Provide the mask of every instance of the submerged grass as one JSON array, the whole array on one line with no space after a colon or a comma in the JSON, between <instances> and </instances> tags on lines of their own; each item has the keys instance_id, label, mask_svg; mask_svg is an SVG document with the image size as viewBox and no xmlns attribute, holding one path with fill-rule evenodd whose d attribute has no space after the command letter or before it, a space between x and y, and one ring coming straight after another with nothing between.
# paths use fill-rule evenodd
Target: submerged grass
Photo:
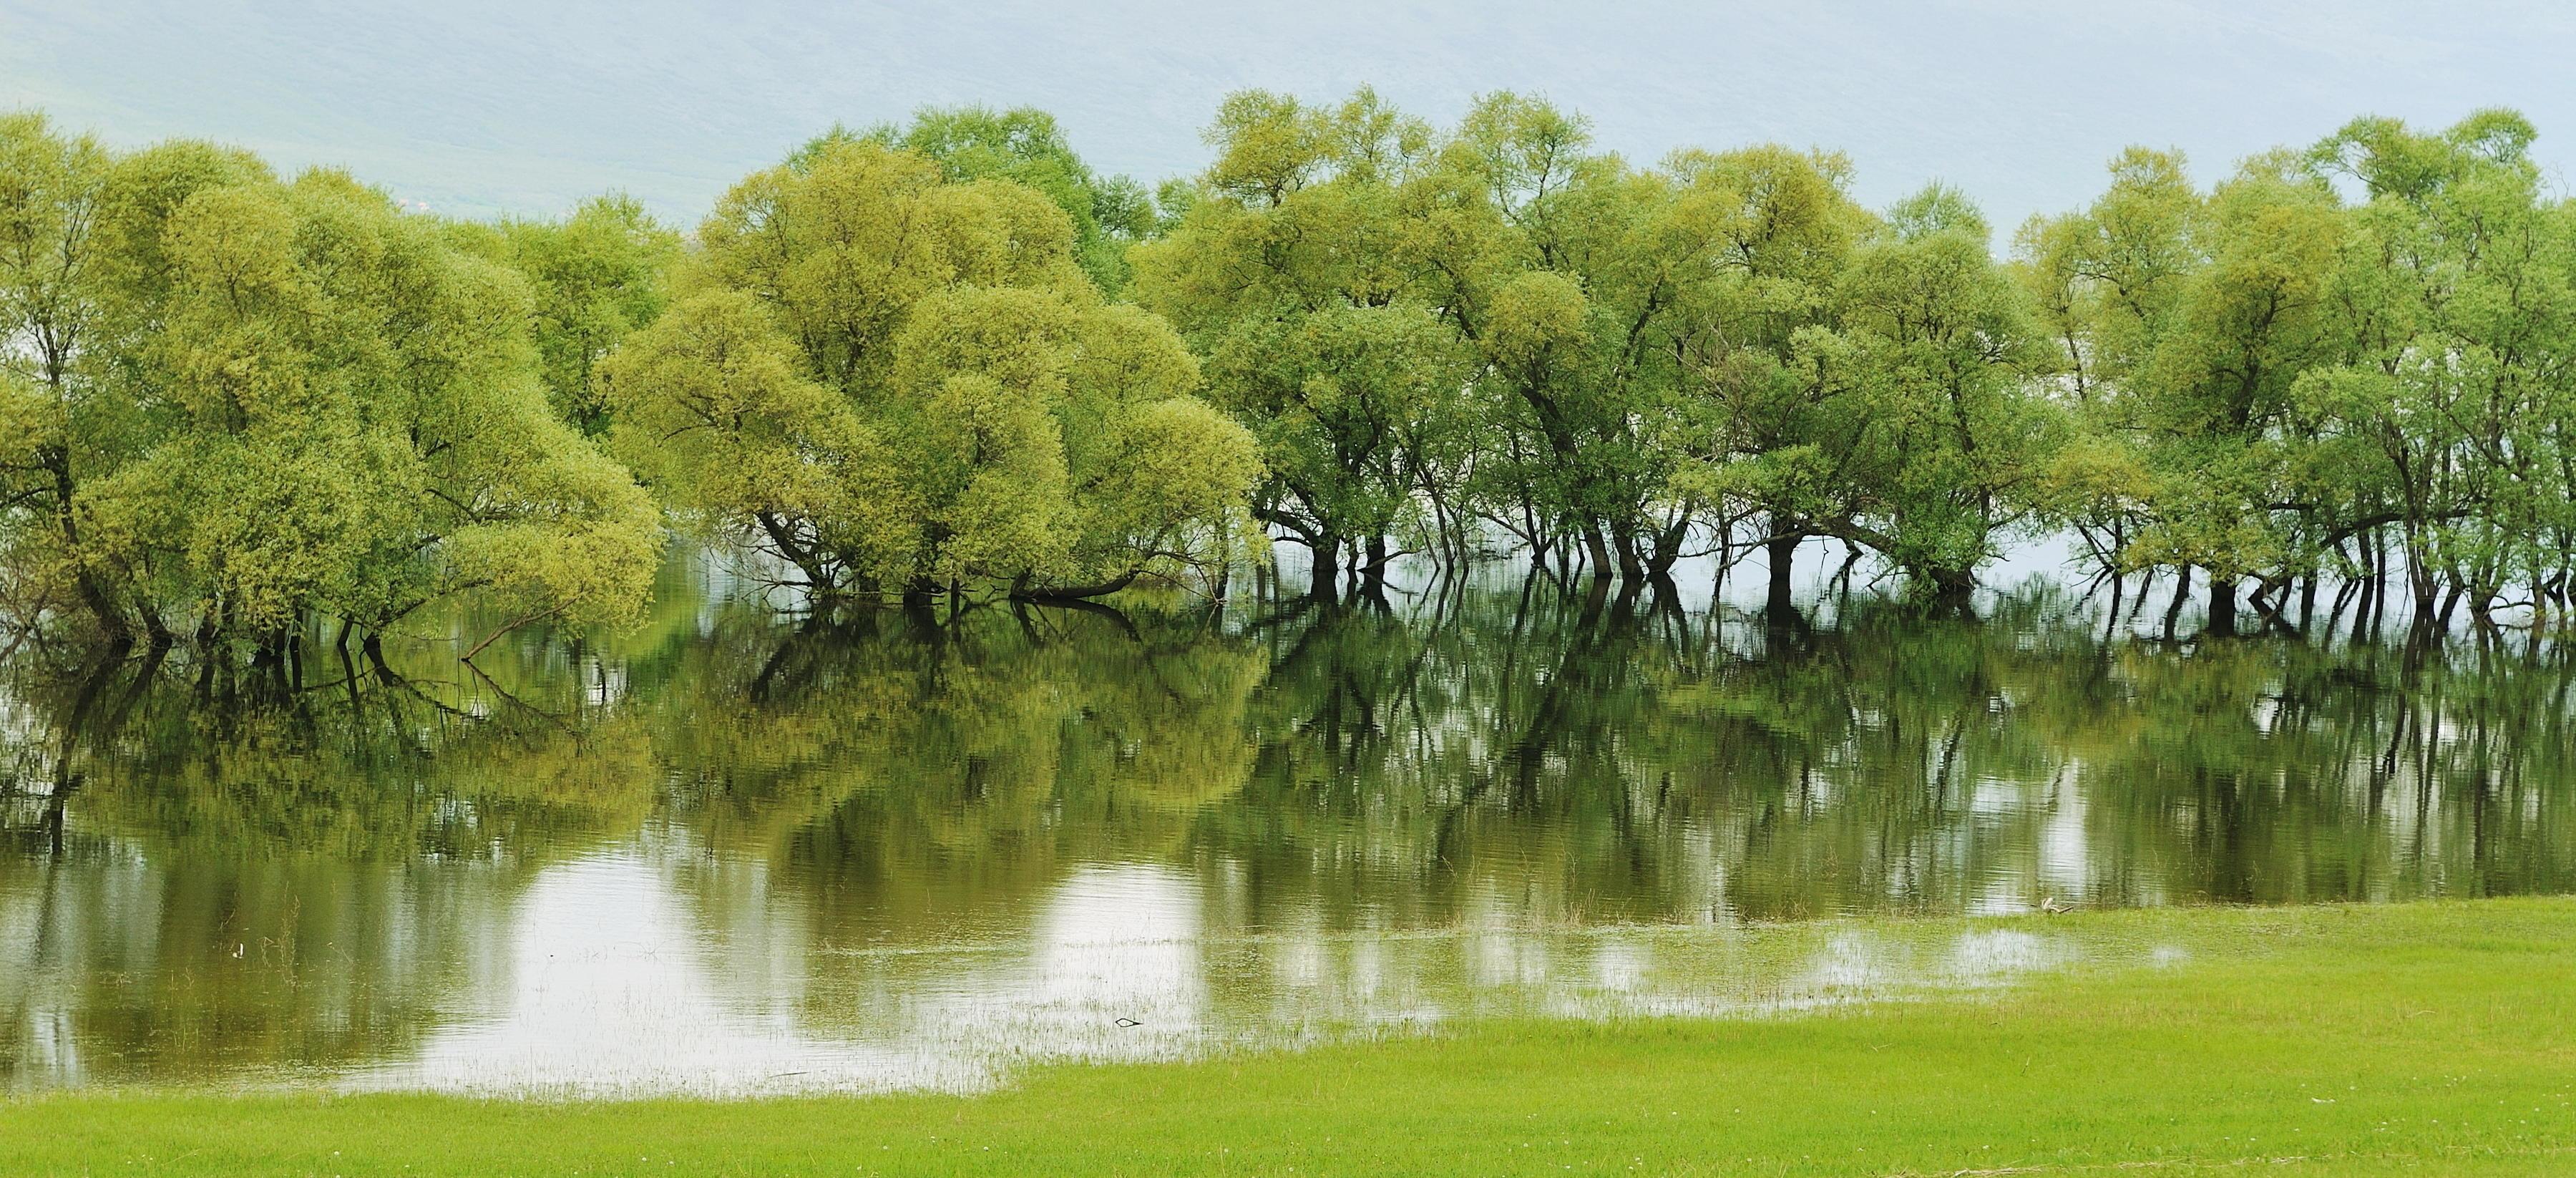
<instances>
[{"instance_id":1,"label":"submerged grass","mask_svg":"<svg viewBox=\"0 0 2576 1178\"><path fill-rule=\"evenodd\" d=\"M2292 909L2104 912L2059 918L2049 929L2162 948L2144 965L2078 970L1998 993L1754 1019L1469 1023L1435 1035L1183 1064L1051 1068L991 1094L723 1102L543 1103L400 1096L73 1094L0 1102L0 1175L979 1174L1963 1174L2576 1175L2576 899Z\"/></svg>"}]
</instances>

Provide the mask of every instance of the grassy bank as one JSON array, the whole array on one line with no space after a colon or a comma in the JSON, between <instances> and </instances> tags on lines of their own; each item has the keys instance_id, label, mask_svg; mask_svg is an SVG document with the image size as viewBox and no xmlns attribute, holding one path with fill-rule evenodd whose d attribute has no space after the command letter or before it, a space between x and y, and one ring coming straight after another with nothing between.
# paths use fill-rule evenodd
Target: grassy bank
<instances>
[{"instance_id":1,"label":"grassy bank","mask_svg":"<svg viewBox=\"0 0 2576 1178\"><path fill-rule=\"evenodd\" d=\"M0 1173L11 1174L1385 1174L2289 1174L2566 1175L2576 1163L2576 901L2545 900L2295 910L2105 913L2059 918L2093 933L2174 945L2164 964L2046 979L1996 999L1943 1000L1764 1020L1478 1025L1434 1037L1184 1065L1052 1069L988 1096L802 1100L747 1103L514 1104L417 1097L49 1096L0 1103Z\"/></svg>"}]
</instances>

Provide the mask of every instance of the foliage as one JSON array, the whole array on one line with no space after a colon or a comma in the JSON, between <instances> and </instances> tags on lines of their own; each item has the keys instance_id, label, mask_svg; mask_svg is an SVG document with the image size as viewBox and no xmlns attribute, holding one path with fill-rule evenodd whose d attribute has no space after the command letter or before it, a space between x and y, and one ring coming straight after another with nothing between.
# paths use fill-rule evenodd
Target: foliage
<instances>
[{"instance_id":1,"label":"foliage","mask_svg":"<svg viewBox=\"0 0 2576 1178\"><path fill-rule=\"evenodd\" d=\"M934 162L947 181L1004 180L1037 191L1064 213L1073 226L1072 256L1104 294L1115 297L1125 289L1129 273L1125 257L1127 246L1152 235L1160 225L1153 199L1136 180L1123 175L1099 176L1079 157L1051 114L1025 106L998 111L981 105L922 108L907 125L883 124L858 134L839 126L803 146L790 160L790 167L804 166L844 143L864 141L917 154Z\"/></svg>"},{"instance_id":2,"label":"foliage","mask_svg":"<svg viewBox=\"0 0 2576 1178\"><path fill-rule=\"evenodd\" d=\"M1520 95L1488 95L1447 133L1398 113L1366 90L1334 108L1255 91L1229 98L1208 134L1219 155L1173 230L1136 251L1139 297L1172 317L1208 358L1217 398L1261 434L1271 471L1261 515L1315 550L1327 576L1344 548L1431 533L1457 554L1480 518L1542 558L1580 548L1597 569L1659 577L1691 546L1759 518L1776 541L1839 535L1948 587L1963 586L1997 531L2027 515L2034 457L2053 438L2024 370L2033 327L1985 249L1983 224L1956 193L1936 188L1880 223L1847 198L1848 163L1776 147L1681 153L1651 170L1591 150L1584 120Z\"/></svg>"},{"instance_id":3,"label":"foliage","mask_svg":"<svg viewBox=\"0 0 2576 1178\"><path fill-rule=\"evenodd\" d=\"M614 195L587 200L563 220L510 219L491 226L465 224L454 227L466 245L517 269L528 282L534 302L534 334L546 391L558 414L594 437L608 427L607 407L593 377L597 365L628 333L657 319L666 302L665 274L681 248L678 235L654 221L633 198Z\"/></svg>"},{"instance_id":4,"label":"foliage","mask_svg":"<svg viewBox=\"0 0 2576 1178\"><path fill-rule=\"evenodd\" d=\"M380 629L430 601L472 589L530 618L617 622L638 610L661 546L652 503L629 476L550 413L540 381L526 284L511 270L456 247L438 222L398 213L387 197L325 170L284 183L244 154L181 141L122 155L54 134L39 116L0 121L0 173L8 187L0 230L0 339L12 340L0 408L0 534L12 596L45 616L76 607L108 634L254 636L273 652L307 619L321 615Z\"/></svg>"},{"instance_id":5,"label":"foliage","mask_svg":"<svg viewBox=\"0 0 2576 1178\"><path fill-rule=\"evenodd\" d=\"M1406 551L1460 564L1500 551L1640 583L1668 576L1685 555L1765 553L1774 611L1791 609L1790 568L1805 543L1833 540L1951 603L2017 538L2061 528L2104 575L2165 568L2206 579L2210 631L2232 634L2241 590L2268 625L2295 629L2283 602L2329 583L2430 626L2524 606L2541 625L2576 594L2576 207L2547 187L2521 115L2482 111L2439 133L2365 117L2306 149L2260 152L2205 188L2177 152L2128 148L2086 208L2021 226L2004 261L1967 196L1937 183L1878 213L1857 205L1847 158L1775 145L1675 151L1649 167L1597 149L1581 115L1504 91L1438 127L1363 89L1335 104L1252 90L1227 97L1208 126L1209 168L1158 190L1092 171L1044 111L926 107L905 124L828 132L734 187L686 242L617 196L552 219L463 226L410 215L334 172L282 181L245 153L185 142L121 154L13 114L0 139L0 612L17 629L78 618L109 636L260 635L319 616L380 628L429 600L469 589L506 596L526 619L631 617L658 539L628 466L677 520L757 551L765 575L824 597L881 591L1086 596L1195 569L1212 589L1276 532L1310 550L1319 589L1353 568L1372 593Z\"/></svg>"},{"instance_id":6,"label":"foliage","mask_svg":"<svg viewBox=\"0 0 2576 1178\"><path fill-rule=\"evenodd\" d=\"M614 449L644 470L673 505L776 556L820 595L883 587L917 591L995 580L1020 593L1085 595L1123 586L1140 575L1223 560L1251 537L1244 499L1260 469L1251 436L1195 399L1198 363L1160 318L1104 300L1076 263L1074 225L1042 192L1005 179L951 180L931 158L864 138L828 139L737 186L699 230L699 245L676 276L680 299L606 364Z\"/></svg>"},{"instance_id":7,"label":"foliage","mask_svg":"<svg viewBox=\"0 0 2576 1178\"><path fill-rule=\"evenodd\" d=\"M2307 151L2260 154L2207 193L2192 188L2178 156L2134 149L2114 162L2111 189L2088 210L2024 228L2020 273L2081 407L2083 443L2066 447L2044 478L2051 516L2082 531L2106 567L2200 566L2212 577L2212 626L2232 629L2236 585L2252 578L2257 608L2284 625L2276 594L2291 582L2338 576L2380 599L2400 558L2418 623L2443 623L2461 600L2483 621L2518 585L2536 608L2566 600L2571 471L2564 444L2576 415L2567 374L2576 354L2576 209L2545 193L2527 150L2534 132L2519 115L2490 110L2433 135L2387 119L2361 118Z\"/></svg>"},{"instance_id":8,"label":"foliage","mask_svg":"<svg viewBox=\"0 0 2576 1178\"><path fill-rule=\"evenodd\" d=\"M1213 397L1255 431L1269 475L1255 507L1261 521L1291 532L1329 570L1347 545L1399 536L1419 547L1434 530L1453 538L1466 510L1464 486L1486 416L1468 394L1473 351L1428 299L1407 252L1414 229L1399 191L1428 152L1430 131L1364 91L1337 109L1310 109L1290 98L1248 93L1229 100L1209 136L1221 154L1186 213L1166 238L1139 248L1137 288L1144 304L1172 318L1207 361Z\"/></svg>"}]
</instances>

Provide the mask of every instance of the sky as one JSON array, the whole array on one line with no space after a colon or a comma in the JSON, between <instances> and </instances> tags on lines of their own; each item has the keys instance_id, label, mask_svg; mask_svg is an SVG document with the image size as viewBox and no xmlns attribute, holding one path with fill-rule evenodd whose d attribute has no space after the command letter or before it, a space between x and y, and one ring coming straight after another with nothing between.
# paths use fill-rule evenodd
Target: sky
<instances>
[{"instance_id":1,"label":"sky","mask_svg":"<svg viewBox=\"0 0 2576 1178\"><path fill-rule=\"evenodd\" d=\"M1198 172L1210 158L1200 134L1225 92L1253 86L1332 100L1365 83L1407 110L1446 122L1488 90L1532 92L1590 117L1598 143L1647 163L1680 146L1721 148L1768 141L1845 151L1857 165L1856 196L1881 207L1936 179L1965 189L1999 226L2083 205L2103 185L2105 161L2128 143L2183 149L2204 181L2267 146L2310 143L2365 112L2440 127L2481 106L2515 106L2540 126L2537 154L2556 179L2576 160L2576 5L2468 0L2449 4L2050 0L1667 4L1302 0L1292 3L982 0L936 3L451 0L356 4L290 0L0 0L0 107L33 107L121 146L186 135L247 145L285 169L337 164L403 199L456 215L553 215L593 192L624 189L673 222L692 225L729 184L831 125L896 121L923 104L1035 105L1053 112L1094 167L1152 181Z\"/></svg>"}]
</instances>

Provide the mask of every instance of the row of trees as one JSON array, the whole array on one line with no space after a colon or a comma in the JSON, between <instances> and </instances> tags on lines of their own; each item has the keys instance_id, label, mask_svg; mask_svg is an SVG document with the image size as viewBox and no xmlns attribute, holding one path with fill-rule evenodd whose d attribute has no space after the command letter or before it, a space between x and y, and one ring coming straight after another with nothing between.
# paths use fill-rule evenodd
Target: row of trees
<instances>
[{"instance_id":1,"label":"row of trees","mask_svg":"<svg viewBox=\"0 0 2576 1178\"><path fill-rule=\"evenodd\" d=\"M2193 189L2177 156L2133 150L2114 163L2111 189L2084 212L2033 224L2021 237L2021 268L2076 430L2047 467L2041 502L2083 534L2100 561L2131 567L2163 563L2207 570L2213 626L2232 626L2237 586L2250 581L2255 605L2277 622L2279 596L2294 581L2311 597L2322 579L2381 599L2399 576L2417 619L2447 621L2461 602L2483 623L2510 598L2540 611L2568 599L2576 517L2576 372L2576 206L2546 194L2528 150L2535 132L2519 115L2488 111L2432 136L2384 119L2360 119L2306 151L2259 155L2210 191Z\"/></svg>"},{"instance_id":2,"label":"row of trees","mask_svg":"<svg viewBox=\"0 0 2576 1178\"><path fill-rule=\"evenodd\" d=\"M2545 190L2520 116L2485 112L2437 135L2365 118L2307 150L2265 153L2203 189L2173 153L2128 151L2091 207L2024 225L2005 259L1966 197L1938 184L1881 212L1856 203L1843 157L1776 147L1676 152L1651 168L1593 149L1581 118L1511 93L1488 96L1444 130L1362 93L1333 105L1250 91L1227 99L1209 132L1215 164L1158 192L1090 170L1039 112L928 111L906 127L832 131L737 185L687 239L613 198L554 221L455 222L409 213L338 172L282 180L246 154L189 142L118 154L19 114L0 125L0 612L22 625L80 618L113 638L248 638L275 652L317 618L373 635L443 596L497 594L512 620L617 621L640 607L669 521L764 552L779 578L821 599L863 594L1085 596L1194 570L1213 582L1275 535L1310 549L1320 587L1418 551L1457 561L1512 548L1542 564L1650 582L1688 556L1766 553L1777 608L1802 545L1838 541L1929 597L1957 599L2018 535L2063 529L2106 574L2168 567L2205 581L2213 626L2234 629L2239 592L2280 625L2289 594L2404 595L2423 620L2565 601L2576 534L2576 210Z\"/></svg>"},{"instance_id":3,"label":"row of trees","mask_svg":"<svg viewBox=\"0 0 2576 1178\"><path fill-rule=\"evenodd\" d=\"M1329 110L1256 94L1230 100L1213 133L1220 156L1172 233L1136 251L1139 299L1178 322L1208 358L1221 400L1263 435L1271 469L1260 516L1311 547L1327 573L1346 546L1373 572L1392 551L1426 546L1463 555L1486 533L1508 538L1540 560L1573 557L1632 578L1664 576L1685 553L1751 538L1770 547L1784 597L1790 556L1804 539L1831 536L1866 545L1939 590L1964 589L2000 531L2023 515L2050 396L2029 379L2039 359L2005 271L1988 256L1986 226L1957 193L1936 186L1879 219L1849 198L1845 160L1773 147L1677 154L1653 170L1588 150L1583 123L1540 103L1504 94L1484 101L1446 135L1363 94Z\"/></svg>"},{"instance_id":4,"label":"row of trees","mask_svg":"<svg viewBox=\"0 0 2576 1178\"><path fill-rule=\"evenodd\" d=\"M2167 567L2206 578L2211 626L2234 630L2240 588L2276 624L2287 593L2407 594L2419 620L2567 600L2575 505L2576 209L2544 190L2520 116L2487 111L2437 135L2363 118L2310 149L2255 156L2215 187L2196 187L2178 154L2133 149L2112 162L2110 189L2087 209L2025 225L1999 260L1984 221L1959 192L1936 185L1876 215L1849 198L1846 160L1770 147L1675 154L1653 169L1589 150L1581 120L1511 94L1487 98L1444 133L1362 94L1334 107L1251 93L1229 100L1210 134L1219 156L1168 233L1133 250L1136 297L1178 324L1209 363L1212 394L1264 438L1260 518L1314 549L1327 575L1346 552L1372 570L1404 547L1463 553L1485 536L1649 579L1687 553L1767 549L1773 606L1788 605L1791 559L1813 539L1872 554L1926 595L1957 596L2015 534L2066 530L2106 575Z\"/></svg>"},{"instance_id":5,"label":"row of trees","mask_svg":"<svg viewBox=\"0 0 2576 1178\"><path fill-rule=\"evenodd\" d=\"M182 634L283 660L320 623L370 643L424 606L469 593L505 609L498 633L535 621L622 622L644 605L671 521L766 548L811 593L928 592L997 581L1026 594L1087 595L1258 542L1246 509L1261 468L1251 434L1198 399L1198 362L1161 319L1112 299L1145 198L1081 168L1042 115L928 115L907 132L832 133L737 187L688 243L619 197L589 202L563 220L464 223L402 212L386 195L326 169L285 181L247 153L186 141L119 153L25 113L0 120L0 618L21 636L58 624L160 648Z\"/></svg>"}]
</instances>

